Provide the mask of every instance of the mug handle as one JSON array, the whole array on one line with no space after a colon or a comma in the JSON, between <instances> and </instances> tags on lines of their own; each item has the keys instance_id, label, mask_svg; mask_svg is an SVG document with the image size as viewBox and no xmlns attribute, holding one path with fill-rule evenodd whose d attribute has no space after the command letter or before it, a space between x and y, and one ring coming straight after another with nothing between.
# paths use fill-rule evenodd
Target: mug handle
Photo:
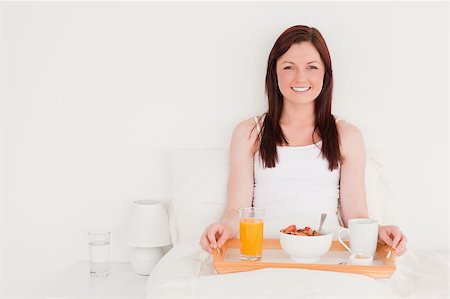
<instances>
[{"instance_id":1,"label":"mug handle","mask_svg":"<svg viewBox=\"0 0 450 299\"><path fill-rule=\"evenodd\" d=\"M344 228L340 230L337 237L338 237L338 240L343 246L345 248L351 253L353 253L351 249L345 244L341 238L341 233L345 231L348 231L349 233L349 229L345 228Z\"/></svg>"}]
</instances>

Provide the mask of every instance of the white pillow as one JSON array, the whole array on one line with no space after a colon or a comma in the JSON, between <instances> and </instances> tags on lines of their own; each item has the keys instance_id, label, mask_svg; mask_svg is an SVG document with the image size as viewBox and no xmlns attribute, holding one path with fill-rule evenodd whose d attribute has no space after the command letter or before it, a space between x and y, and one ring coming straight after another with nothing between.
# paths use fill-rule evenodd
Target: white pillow
<instances>
[{"instance_id":1,"label":"white pillow","mask_svg":"<svg viewBox=\"0 0 450 299\"><path fill-rule=\"evenodd\" d=\"M165 150L170 175L172 196L169 211L169 220L173 245L185 239L199 239L204 230L209 224L219 221L226 206L228 173L229 169L228 160L228 148L173 148ZM392 219L390 210L393 206L393 197L386 179L384 154L380 151L368 148L367 152L366 175L366 187L369 216L384 224L387 219Z\"/></svg>"},{"instance_id":2,"label":"white pillow","mask_svg":"<svg viewBox=\"0 0 450 299\"><path fill-rule=\"evenodd\" d=\"M172 148L165 150L170 175L171 195L171 203L169 209L169 220L171 231L172 242L175 244L185 239L199 239L207 225L219 221L223 213L226 206L228 173L228 148Z\"/></svg>"},{"instance_id":3,"label":"white pillow","mask_svg":"<svg viewBox=\"0 0 450 299\"><path fill-rule=\"evenodd\" d=\"M367 148L366 153L367 160L366 163L366 176L365 180L366 184L367 204L370 217L377 220L381 224L389 224L395 222L396 210L396 205L395 198L393 194L390 182L389 169L389 161L387 153L381 149Z\"/></svg>"}]
</instances>

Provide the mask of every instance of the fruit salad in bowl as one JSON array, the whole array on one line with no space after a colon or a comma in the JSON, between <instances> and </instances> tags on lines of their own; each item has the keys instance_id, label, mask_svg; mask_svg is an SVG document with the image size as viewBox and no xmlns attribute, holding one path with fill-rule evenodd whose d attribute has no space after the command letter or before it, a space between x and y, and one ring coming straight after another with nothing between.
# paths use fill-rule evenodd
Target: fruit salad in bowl
<instances>
[{"instance_id":1,"label":"fruit salad in bowl","mask_svg":"<svg viewBox=\"0 0 450 299\"><path fill-rule=\"evenodd\" d=\"M333 232L323 230L319 232L314 230L308 226L304 227L298 227L294 224L280 230L279 238L281 247L290 257L294 262L303 263L315 263L319 261L322 256L328 252L331 246L333 238Z\"/></svg>"}]
</instances>

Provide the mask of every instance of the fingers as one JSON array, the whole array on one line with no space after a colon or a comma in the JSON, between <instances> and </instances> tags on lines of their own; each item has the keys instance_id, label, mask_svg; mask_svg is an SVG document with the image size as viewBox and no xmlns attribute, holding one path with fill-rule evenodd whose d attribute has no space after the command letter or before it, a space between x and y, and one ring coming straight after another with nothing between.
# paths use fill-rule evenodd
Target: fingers
<instances>
[{"instance_id":1,"label":"fingers","mask_svg":"<svg viewBox=\"0 0 450 299\"><path fill-rule=\"evenodd\" d=\"M210 229L206 232L206 234L208 239L210 243L210 247L214 249L218 247L217 246L216 234L218 231L218 229L214 228Z\"/></svg>"},{"instance_id":2,"label":"fingers","mask_svg":"<svg viewBox=\"0 0 450 299\"><path fill-rule=\"evenodd\" d=\"M223 246L225 243L230 237L230 235L231 235L229 230L223 229L223 230L219 239L217 243L217 244L219 248Z\"/></svg>"},{"instance_id":3,"label":"fingers","mask_svg":"<svg viewBox=\"0 0 450 299\"><path fill-rule=\"evenodd\" d=\"M406 249L405 247L404 249L400 250L396 250L396 256L400 256L404 254L404 252L405 254L407 250Z\"/></svg>"},{"instance_id":4,"label":"fingers","mask_svg":"<svg viewBox=\"0 0 450 299\"><path fill-rule=\"evenodd\" d=\"M402 237L402 234L398 227L394 226L395 227L392 227L391 233L393 234L394 238L393 238L391 247L395 249L397 249L398 244L400 241Z\"/></svg>"},{"instance_id":5,"label":"fingers","mask_svg":"<svg viewBox=\"0 0 450 299\"><path fill-rule=\"evenodd\" d=\"M404 254L406 251L406 245L407 239L406 237L397 226L384 226L380 228L379 233L379 240L383 241L383 242L395 249L396 256L400 256Z\"/></svg>"},{"instance_id":6,"label":"fingers","mask_svg":"<svg viewBox=\"0 0 450 299\"><path fill-rule=\"evenodd\" d=\"M401 235L401 239L396 248L396 255L399 256L403 255L407 250L406 249L407 238L406 237L402 232Z\"/></svg>"},{"instance_id":7,"label":"fingers","mask_svg":"<svg viewBox=\"0 0 450 299\"><path fill-rule=\"evenodd\" d=\"M390 236L388 231L384 229L379 231L379 239L389 246L393 247L392 246L392 240Z\"/></svg>"},{"instance_id":8,"label":"fingers","mask_svg":"<svg viewBox=\"0 0 450 299\"><path fill-rule=\"evenodd\" d=\"M212 253L212 248L211 250L209 239L208 241L206 234L206 230L202 235L199 243L202 249L207 252L210 253Z\"/></svg>"},{"instance_id":9,"label":"fingers","mask_svg":"<svg viewBox=\"0 0 450 299\"><path fill-rule=\"evenodd\" d=\"M199 243L202 249L208 252L208 253L212 253L212 249L218 248L217 247L217 241L216 236L217 234L221 235L223 231L223 226L219 224L212 224L205 229L204 233L203 233Z\"/></svg>"}]
</instances>

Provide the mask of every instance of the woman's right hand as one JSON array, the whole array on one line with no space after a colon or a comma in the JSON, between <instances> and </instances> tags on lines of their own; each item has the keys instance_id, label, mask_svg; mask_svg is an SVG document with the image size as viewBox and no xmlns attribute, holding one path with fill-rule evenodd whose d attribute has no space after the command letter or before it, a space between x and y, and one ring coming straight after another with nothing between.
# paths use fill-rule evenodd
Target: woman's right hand
<instances>
[{"instance_id":1,"label":"woman's right hand","mask_svg":"<svg viewBox=\"0 0 450 299\"><path fill-rule=\"evenodd\" d=\"M212 249L219 248L223 246L227 240L233 237L233 233L231 227L223 223L213 223L206 228L201 238L199 243L202 249L208 252L208 253L212 253Z\"/></svg>"}]
</instances>

